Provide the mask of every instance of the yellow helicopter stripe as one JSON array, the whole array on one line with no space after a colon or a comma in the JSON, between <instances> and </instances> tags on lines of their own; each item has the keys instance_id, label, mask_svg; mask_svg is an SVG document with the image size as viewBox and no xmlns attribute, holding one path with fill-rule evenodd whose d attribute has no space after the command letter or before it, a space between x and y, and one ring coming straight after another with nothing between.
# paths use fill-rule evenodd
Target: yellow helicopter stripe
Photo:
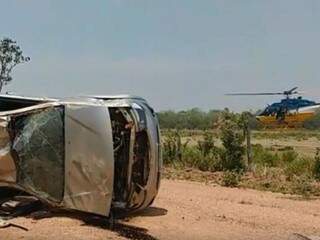
<instances>
[{"instance_id":1,"label":"yellow helicopter stripe","mask_svg":"<svg viewBox=\"0 0 320 240\"><path fill-rule=\"evenodd\" d=\"M262 123L266 125L284 123L290 124L295 123L301 123L313 117L316 114L313 112L307 112L303 113L286 114L285 117L286 118L282 121L279 119L277 119L276 115L272 116L257 116L257 119Z\"/></svg>"}]
</instances>

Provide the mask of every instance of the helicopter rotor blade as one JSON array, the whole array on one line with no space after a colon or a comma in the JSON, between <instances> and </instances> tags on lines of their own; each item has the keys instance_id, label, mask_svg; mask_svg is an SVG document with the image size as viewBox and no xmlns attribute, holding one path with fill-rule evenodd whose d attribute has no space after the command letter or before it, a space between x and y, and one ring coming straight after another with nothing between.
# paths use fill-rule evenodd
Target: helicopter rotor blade
<instances>
[{"instance_id":1,"label":"helicopter rotor blade","mask_svg":"<svg viewBox=\"0 0 320 240\"><path fill-rule=\"evenodd\" d=\"M298 91L294 91L298 89L298 87L295 87L290 90L285 92L292 93L296 92Z\"/></svg>"},{"instance_id":2,"label":"helicopter rotor blade","mask_svg":"<svg viewBox=\"0 0 320 240\"><path fill-rule=\"evenodd\" d=\"M231 96L250 96L267 95L283 95L290 96L288 95L300 94L304 92L296 91L298 88L299 87L295 87L291 89L283 92L270 92L254 93L229 93L224 95Z\"/></svg>"},{"instance_id":3,"label":"helicopter rotor blade","mask_svg":"<svg viewBox=\"0 0 320 240\"><path fill-rule=\"evenodd\" d=\"M291 89L283 92L284 95L288 95L297 94L300 92L296 91L294 91L298 89L298 87L295 87Z\"/></svg>"},{"instance_id":4,"label":"helicopter rotor blade","mask_svg":"<svg viewBox=\"0 0 320 240\"><path fill-rule=\"evenodd\" d=\"M251 96L266 95L283 95L283 93L229 93L224 95L231 96Z\"/></svg>"}]
</instances>

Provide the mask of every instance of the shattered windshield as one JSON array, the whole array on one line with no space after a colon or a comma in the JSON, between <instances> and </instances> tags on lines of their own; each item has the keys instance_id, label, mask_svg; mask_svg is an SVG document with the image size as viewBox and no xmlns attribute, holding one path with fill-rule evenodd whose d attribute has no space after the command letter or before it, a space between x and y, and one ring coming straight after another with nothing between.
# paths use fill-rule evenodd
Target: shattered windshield
<instances>
[{"instance_id":1,"label":"shattered windshield","mask_svg":"<svg viewBox=\"0 0 320 240\"><path fill-rule=\"evenodd\" d=\"M64 114L64 107L56 107L43 110L43 111L16 117L13 119L11 128L13 132L13 141L12 148L18 171L17 173L18 183L30 190L36 192L44 197L50 198L56 201L60 201L63 199L64 179L64 157L65 153L64 140L64 122L63 118Z\"/></svg>"}]
</instances>

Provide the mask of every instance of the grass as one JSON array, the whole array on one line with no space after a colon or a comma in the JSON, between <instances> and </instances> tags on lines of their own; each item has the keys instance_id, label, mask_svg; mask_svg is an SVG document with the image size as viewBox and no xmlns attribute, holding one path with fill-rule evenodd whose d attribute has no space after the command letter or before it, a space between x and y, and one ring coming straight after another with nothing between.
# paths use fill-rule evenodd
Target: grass
<instances>
[{"instance_id":1,"label":"grass","mask_svg":"<svg viewBox=\"0 0 320 240\"><path fill-rule=\"evenodd\" d=\"M236 186L284 193L297 194L305 197L316 196L320 196L320 151L313 157L303 155L296 152L293 147L287 146L274 148L270 147L265 147L259 143L252 146L253 152L253 166L251 171L247 172L236 172L224 170L223 163L221 158L223 151L222 147L216 145L216 135L202 132L201 136L199 132L193 133L196 139L194 144L182 143L181 139L186 133L176 133L173 138L172 132L167 132L164 138L163 156L165 167L165 178L184 179L204 182L223 185L223 186L236 187ZM168 145L177 152L168 154ZM305 135L314 137L314 133L306 132Z\"/></svg>"},{"instance_id":2,"label":"grass","mask_svg":"<svg viewBox=\"0 0 320 240\"><path fill-rule=\"evenodd\" d=\"M256 171L252 173L247 173L245 177L243 177L240 186L254 189L267 191L278 192L288 194L293 194L300 195L307 198L313 196L320 196L320 183L314 179L304 174L299 176L295 175L292 178L288 179L286 175L281 168L266 168L261 171Z\"/></svg>"},{"instance_id":3,"label":"grass","mask_svg":"<svg viewBox=\"0 0 320 240\"><path fill-rule=\"evenodd\" d=\"M320 197L320 184L318 181L312 180L307 177L296 177L294 180L288 181L286 177L280 169L267 169L262 173L252 172L254 173L246 173L242 175L232 175L228 172L216 171L218 172L202 171L198 169L190 168L179 169L166 166L164 168L163 175L165 179L182 180L201 182L211 185L219 185L229 187L233 187L248 188L258 190L276 192L287 194L294 194L307 199L313 197Z\"/></svg>"},{"instance_id":4,"label":"grass","mask_svg":"<svg viewBox=\"0 0 320 240\"><path fill-rule=\"evenodd\" d=\"M299 141L303 141L311 138L315 138L320 141L320 130L295 129L280 129L278 130L257 130L253 131L253 138L256 139L270 139L285 140L289 138L292 139ZM181 137L199 137L203 136L205 131L203 130L194 130L185 129L178 131L181 133ZM210 131L216 139L220 136L217 130L210 130ZM168 132L173 131L169 129L164 129L162 130L161 131L163 136L166 136Z\"/></svg>"},{"instance_id":5,"label":"grass","mask_svg":"<svg viewBox=\"0 0 320 240\"><path fill-rule=\"evenodd\" d=\"M231 187L237 187L239 184L241 180L242 175L240 173L233 171L226 171L224 172L223 172L221 184L222 186Z\"/></svg>"},{"instance_id":6,"label":"grass","mask_svg":"<svg viewBox=\"0 0 320 240\"><path fill-rule=\"evenodd\" d=\"M274 131L276 130L255 131L253 133L253 138L260 139L272 139L285 140L289 138L299 141L308 140L306 139L315 138L319 140L320 140L320 131L318 130L305 130L307 129L300 130L288 129L290 130L285 129L281 129L281 130Z\"/></svg>"}]
</instances>

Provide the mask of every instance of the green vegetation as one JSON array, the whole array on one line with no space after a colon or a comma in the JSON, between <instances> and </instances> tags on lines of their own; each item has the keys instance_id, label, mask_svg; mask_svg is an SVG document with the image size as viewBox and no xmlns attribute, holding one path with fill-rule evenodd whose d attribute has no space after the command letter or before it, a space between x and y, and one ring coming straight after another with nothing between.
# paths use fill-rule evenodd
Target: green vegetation
<instances>
[{"instance_id":1,"label":"green vegetation","mask_svg":"<svg viewBox=\"0 0 320 240\"><path fill-rule=\"evenodd\" d=\"M229 111L226 109L225 111L217 110L201 111L203 110L196 108L192 108L194 109L183 111L177 111L179 112L171 111L163 111L158 113L159 122L162 129L176 129L183 130L181 129L196 130L206 130L215 128L218 126L218 122L224 112ZM257 121L253 115L250 119L250 125L252 129L258 129L261 127L258 121Z\"/></svg>"},{"instance_id":2,"label":"green vegetation","mask_svg":"<svg viewBox=\"0 0 320 240\"><path fill-rule=\"evenodd\" d=\"M273 139L284 140L290 138L300 141L306 140L310 138L315 138L319 140L320 140L320 132L319 130L315 130L297 129L296 130L292 129L289 130L285 129L277 129L279 130L259 131L254 131L252 136L256 139Z\"/></svg>"},{"instance_id":3,"label":"green vegetation","mask_svg":"<svg viewBox=\"0 0 320 240\"><path fill-rule=\"evenodd\" d=\"M313 118L305 122L303 125L304 128L313 130L315 129L319 129L320 127L320 110Z\"/></svg>"},{"instance_id":4,"label":"green vegetation","mask_svg":"<svg viewBox=\"0 0 320 240\"><path fill-rule=\"evenodd\" d=\"M278 192L298 194L306 197L313 196L320 196L320 148L314 157L299 154L290 146L286 146L279 148L269 147L265 147L260 144L252 144L252 158L251 167L249 167L248 157L245 139L248 137L245 131L246 121L243 115L230 113L229 111L223 111L216 121L216 129L211 131L177 130L167 130L163 132L163 157L165 166L171 168L169 176L176 175L180 178L184 176L188 179L196 178L202 181L218 183L224 186L234 187L238 186ZM291 136L295 138L298 135L304 132L300 131ZM269 132L272 134L279 134L275 132ZM313 136L317 132L312 132ZM174 173L176 171L181 173Z\"/></svg>"},{"instance_id":5,"label":"green vegetation","mask_svg":"<svg viewBox=\"0 0 320 240\"><path fill-rule=\"evenodd\" d=\"M241 180L241 174L237 172L233 171L225 171L222 176L222 178L221 185L227 187L237 187L239 184Z\"/></svg>"},{"instance_id":6,"label":"green vegetation","mask_svg":"<svg viewBox=\"0 0 320 240\"><path fill-rule=\"evenodd\" d=\"M258 144L257 145L253 145L253 155L254 163L259 166L268 167L275 167L278 161L279 161L279 157L278 153L275 153L264 148L262 145Z\"/></svg>"},{"instance_id":7,"label":"green vegetation","mask_svg":"<svg viewBox=\"0 0 320 240\"><path fill-rule=\"evenodd\" d=\"M12 72L15 67L19 64L27 62L31 59L28 57L23 56L23 53L21 49L17 44L16 42L9 38L3 38L0 42L0 67L1 71L0 72L0 93L3 87L3 86L11 82L13 78L12 77Z\"/></svg>"},{"instance_id":8,"label":"green vegetation","mask_svg":"<svg viewBox=\"0 0 320 240\"><path fill-rule=\"evenodd\" d=\"M221 127L220 131L222 144L220 148L215 146L213 133L209 132L204 132L204 137L200 140L198 140L196 145L189 145L188 139L184 144L179 130L167 131L163 143L163 158L165 164L182 167L193 167L205 171L235 171L239 172L245 168L243 158L245 151L243 144L245 138L239 124L239 117L227 111L221 115Z\"/></svg>"},{"instance_id":9,"label":"green vegetation","mask_svg":"<svg viewBox=\"0 0 320 240\"><path fill-rule=\"evenodd\" d=\"M314 177L318 180L320 180L320 148L317 148L317 152L316 153L314 166L313 171Z\"/></svg>"},{"instance_id":10,"label":"green vegetation","mask_svg":"<svg viewBox=\"0 0 320 240\"><path fill-rule=\"evenodd\" d=\"M199 169L203 171L212 171L219 170L218 165L219 164L218 157L219 153L218 149L214 145L213 139L208 133L206 139L198 141L198 146L189 146L187 141L183 143L179 131L168 131L163 144L163 156L164 164L172 166L178 168L195 168Z\"/></svg>"},{"instance_id":11,"label":"green vegetation","mask_svg":"<svg viewBox=\"0 0 320 240\"><path fill-rule=\"evenodd\" d=\"M228 171L235 171L239 172L245 168L243 158L244 152L245 154L245 149L243 145L245 138L242 130L241 132L240 126L241 122L239 116L229 113L227 110L222 116L222 120L220 125L221 129L221 139L223 148L221 149L220 153L221 166L221 170Z\"/></svg>"},{"instance_id":12,"label":"green vegetation","mask_svg":"<svg viewBox=\"0 0 320 240\"><path fill-rule=\"evenodd\" d=\"M216 128L221 115L224 111L219 110L215 110L203 111L197 108L192 108L194 109L183 111L163 111L158 113L159 121L162 129L177 129L182 130L180 129L197 130L206 130ZM315 117L305 122L303 125L304 128L310 130L320 129L320 112L318 112ZM254 130L258 130L262 128L261 124L255 119L254 114L249 118L250 128ZM281 131L279 135L276 131L274 134L281 137ZM301 135L301 131L297 133ZM316 135L319 136L320 134Z\"/></svg>"},{"instance_id":13,"label":"green vegetation","mask_svg":"<svg viewBox=\"0 0 320 240\"><path fill-rule=\"evenodd\" d=\"M195 108L190 110L177 112L171 111L166 111L158 113L159 122L163 129L200 129L202 130L207 129L211 129L219 117L221 111L213 110L208 111L210 112L205 112L197 108Z\"/></svg>"}]
</instances>

